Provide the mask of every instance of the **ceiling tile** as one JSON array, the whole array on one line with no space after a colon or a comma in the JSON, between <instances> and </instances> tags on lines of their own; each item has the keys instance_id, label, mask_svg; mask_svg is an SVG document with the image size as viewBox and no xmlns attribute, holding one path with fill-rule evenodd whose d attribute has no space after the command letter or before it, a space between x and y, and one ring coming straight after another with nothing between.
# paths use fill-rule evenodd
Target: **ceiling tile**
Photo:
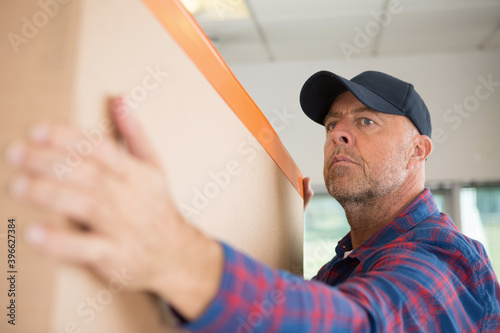
<instances>
[{"instance_id":1,"label":"ceiling tile","mask_svg":"<svg viewBox=\"0 0 500 333\"><path fill-rule=\"evenodd\" d=\"M380 32L371 30L368 37L359 35L368 28L378 28L372 12L380 12L388 1L380 0L246 0L249 7L268 44L269 52L260 36L256 25L251 19L245 20L212 22L200 20L200 24L215 43L224 58L231 62L258 62L270 59L271 54L275 60L331 58L336 57L346 57L344 53L349 51L345 47L352 47L350 57L371 56L376 43L378 48L376 54L388 55L397 54L464 51L475 50L491 36L485 49L500 47L500 32L493 34L500 21L500 0L395 0L402 12L392 14L388 26ZM245 0L214 0L232 3Z\"/></svg>"},{"instance_id":2,"label":"ceiling tile","mask_svg":"<svg viewBox=\"0 0 500 333\"><path fill-rule=\"evenodd\" d=\"M367 16L350 17L340 18L336 20L328 19L304 20L273 22L267 22L262 25L274 54L278 59L283 58L288 59L305 58L310 57L317 58L322 57L326 58L343 56L341 47L346 48L346 45L355 46L356 30L356 26L362 26L371 18ZM373 48L373 40L370 40L362 47L357 48L360 54L366 54L371 52Z\"/></svg>"},{"instance_id":3,"label":"ceiling tile","mask_svg":"<svg viewBox=\"0 0 500 333\"><path fill-rule=\"evenodd\" d=\"M381 54L396 52L423 51L421 52L466 49L475 49L494 29L500 16L500 6L489 8L456 9L429 11L419 11L403 12L394 16L384 32L379 50Z\"/></svg>"},{"instance_id":4,"label":"ceiling tile","mask_svg":"<svg viewBox=\"0 0 500 333\"><path fill-rule=\"evenodd\" d=\"M416 1L410 0L399 0L401 4L405 11L417 11L440 10L461 9L484 8L496 7L500 4L498 0L420 0Z\"/></svg>"},{"instance_id":5,"label":"ceiling tile","mask_svg":"<svg viewBox=\"0 0 500 333\"><path fill-rule=\"evenodd\" d=\"M221 55L227 62L264 61L269 60L269 54L262 43L254 24L251 20L238 20L236 21L210 21L200 22L200 25L203 29L205 33L210 39Z\"/></svg>"},{"instance_id":6,"label":"ceiling tile","mask_svg":"<svg viewBox=\"0 0 500 333\"><path fill-rule=\"evenodd\" d=\"M263 21L280 20L289 20L309 18L330 17L334 17L350 15L365 14L367 8L382 8L386 0L306 0L247 0L247 5L253 9L258 19Z\"/></svg>"},{"instance_id":7,"label":"ceiling tile","mask_svg":"<svg viewBox=\"0 0 500 333\"><path fill-rule=\"evenodd\" d=\"M255 42L260 40L254 24L251 20L238 20L236 21L218 21L200 22L200 25L206 34L206 35L220 43L232 43Z\"/></svg>"},{"instance_id":8,"label":"ceiling tile","mask_svg":"<svg viewBox=\"0 0 500 333\"><path fill-rule=\"evenodd\" d=\"M201 7L199 11L194 14L197 20L204 21L217 21L240 20L249 18L250 14L244 0L197 0L201 2Z\"/></svg>"},{"instance_id":9,"label":"ceiling tile","mask_svg":"<svg viewBox=\"0 0 500 333\"><path fill-rule=\"evenodd\" d=\"M266 62L270 60L269 55L262 43L258 42L247 42L243 43L215 44L219 52L224 60L228 63L235 64L239 63L258 62Z\"/></svg>"}]
</instances>

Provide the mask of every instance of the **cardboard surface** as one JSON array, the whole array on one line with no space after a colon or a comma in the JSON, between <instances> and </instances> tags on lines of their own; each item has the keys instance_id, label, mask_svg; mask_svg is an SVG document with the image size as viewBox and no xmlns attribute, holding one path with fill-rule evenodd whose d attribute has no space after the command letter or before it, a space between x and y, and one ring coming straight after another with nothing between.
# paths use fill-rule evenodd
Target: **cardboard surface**
<instances>
[{"instance_id":1,"label":"cardboard surface","mask_svg":"<svg viewBox=\"0 0 500 333\"><path fill-rule=\"evenodd\" d=\"M282 149L273 136L274 131L259 121L261 137L256 138L228 104L224 93L215 89L209 74L200 70L204 64L195 63L187 50L165 30L149 7L139 0L36 1L31 0L20 3L10 0L0 2L0 34L7 37L0 40L0 64L3 74L0 78L0 146L3 150L12 139L24 136L30 125L41 119L70 121L79 125L84 133L111 135L105 126L107 119L107 102L112 95L125 94L135 116L141 120L162 159L176 202L186 217L205 232L274 267L300 272L302 265L302 199L296 187L276 162L279 158L269 155L266 145L271 142L275 151ZM16 326L7 324L8 282L5 277L0 280L0 303L3 310L0 332L152 332L169 331L156 299L148 294L123 292L119 286L127 282L118 272L114 282L102 283L80 268L58 265L31 252L20 239L24 226L33 219L42 219L65 225L63 221L11 202L3 190L0 202L0 276L7 275L7 219L16 218ZM1 161L0 181L4 184L13 172ZM163 1L177 7L178 1ZM251 119L262 114L246 114ZM228 86L238 83L227 81Z\"/></svg>"}]
</instances>

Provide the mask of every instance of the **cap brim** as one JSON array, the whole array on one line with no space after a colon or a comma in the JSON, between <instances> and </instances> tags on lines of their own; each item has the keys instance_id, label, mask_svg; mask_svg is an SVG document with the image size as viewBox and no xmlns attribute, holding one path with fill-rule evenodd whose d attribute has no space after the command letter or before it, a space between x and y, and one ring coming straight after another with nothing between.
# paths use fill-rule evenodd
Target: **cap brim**
<instances>
[{"instance_id":1,"label":"cap brim","mask_svg":"<svg viewBox=\"0 0 500 333\"><path fill-rule=\"evenodd\" d=\"M358 84L328 71L320 71L309 78L303 86L300 95L300 104L305 114L314 121L322 125L324 120L330 109L332 104L336 97L345 91L349 91L360 101L369 108L380 112L398 115L405 115L401 111L392 104L370 90Z\"/></svg>"}]
</instances>

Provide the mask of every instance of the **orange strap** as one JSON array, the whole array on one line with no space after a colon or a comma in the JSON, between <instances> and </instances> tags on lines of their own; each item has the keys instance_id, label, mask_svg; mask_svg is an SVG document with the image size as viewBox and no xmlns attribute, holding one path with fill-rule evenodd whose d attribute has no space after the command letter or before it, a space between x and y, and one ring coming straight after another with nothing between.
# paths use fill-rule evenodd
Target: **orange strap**
<instances>
[{"instance_id":1,"label":"orange strap","mask_svg":"<svg viewBox=\"0 0 500 333\"><path fill-rule=\"evenodd\" d=\"M184 50L236 115L259 142L294 186L303 198L303 189L302 174L282 143L278 136L266 118L238 81L196 21L178 0L143 0L170 34Z\"/></svg>"}]
</instances>

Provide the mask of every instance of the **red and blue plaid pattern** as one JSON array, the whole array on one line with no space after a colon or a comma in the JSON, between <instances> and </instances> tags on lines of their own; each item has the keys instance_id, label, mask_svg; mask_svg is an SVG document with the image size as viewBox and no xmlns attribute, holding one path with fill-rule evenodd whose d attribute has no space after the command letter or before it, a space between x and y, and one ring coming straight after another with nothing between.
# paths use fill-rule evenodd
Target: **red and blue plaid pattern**
<instances>
[{"instance_id":1,"label":"red and blue plaid pattern","mask_svg":"<svg viewBox=\"0 0 500 333\"><path fill-rule=\"evenodd\" d=\"M190 323L184 328L197 332L376 332L500 332L500 287L484 248L479 242L469 239L458 231L449 216L438 211L430 191L427 189L392 222L380 230L367 241L344 258L344 253L352 248L349 234L340 241L336 249L337 255L321 269L312 281L307 281L286 272L271 269L223 244L225 252L225 268L220 290L207 311L195 322Z\"/></svg>"}]
</instances>

